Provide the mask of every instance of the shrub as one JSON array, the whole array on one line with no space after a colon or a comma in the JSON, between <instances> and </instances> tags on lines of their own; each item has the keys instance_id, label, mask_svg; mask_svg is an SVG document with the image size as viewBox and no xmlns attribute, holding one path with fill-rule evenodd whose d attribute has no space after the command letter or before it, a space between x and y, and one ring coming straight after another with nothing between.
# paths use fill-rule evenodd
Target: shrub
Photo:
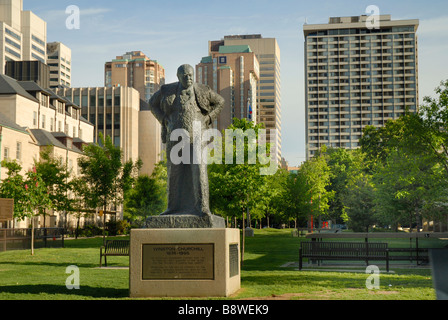
<instances>
[{"instance_id":1,"label":"shrub","mask_svg":"<svg viewBox=\"0 0 448 320\"><path fill-rule=\"evenodd\" d=\"M108 231L108 235L113 236L120 235L124 235L129 233L130 225L127 221L123 220L119 220L121 221L110 221L106 223L106 230Z\"/></svg>"}]
</instances>

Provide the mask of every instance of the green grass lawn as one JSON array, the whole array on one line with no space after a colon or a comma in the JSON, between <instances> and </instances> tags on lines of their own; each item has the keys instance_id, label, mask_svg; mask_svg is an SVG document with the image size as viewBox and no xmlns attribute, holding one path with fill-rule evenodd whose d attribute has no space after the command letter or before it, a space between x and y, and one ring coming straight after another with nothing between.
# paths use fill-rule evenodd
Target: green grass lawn
<instances>
[{"instance_id":1,"label":"green grass lawn","mask_svg":"<svg viewBox=\"0 0 448 320\"><path fill-rule=\"evenodd\" d=\"M242 290L230 299L291 299L314 300L435 300L435 296L430 269L400 269L390 268L396 273L380 275L380 290L368 290L365 284L369 275L362 272L356 273L352 272L298 271L294 266L282 267L285 263L298 261L298 248L303 238L291 237L291 230L264 229L255 231L255 237L246 239L245 259L241 275ZM0 300L60 300L129 299L129 270L125 268L129 265L128 257L108 257L108 266L117 268L99 269L99 249L102 244L102 238L89 239L71 240L65 241L65 248L57 249L36 249L34 257L30 255L30 251L12 251L0 253ZM65 285L67 277L66 268L72 265L78 266L80 273L80 290L68 290Z\"/></svg>"}]
</instances>

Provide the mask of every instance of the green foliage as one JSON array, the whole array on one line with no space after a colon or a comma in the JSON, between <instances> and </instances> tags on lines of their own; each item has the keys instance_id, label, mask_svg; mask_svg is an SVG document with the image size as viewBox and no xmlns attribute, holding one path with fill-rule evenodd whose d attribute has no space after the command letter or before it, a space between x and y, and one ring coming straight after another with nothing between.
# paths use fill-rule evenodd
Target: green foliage
<instances>
[{"instance_id":1,"label":"green foliage","mask_svg":"<svg viewBox=\"0 0 448 320\"><path fill-rule=\"evenodd\" d=\"M249 149L254 146L251 140L250 144L245 138L244 143L244 163L237 164L237 145L233 143L231 151L227 145L224 153L222 164L212 163L209 168L210 202L212 211L230 218L237 217L241 219L248 209L252 218L258 219L264 216L265 207L268 202L266 198L267 194L266 176L260 175L260 170L263 166L257 160L254 164L249 163L248 153L255 151ZM248 130L252 130L256 133L254 139L258 139L258 130L264 128L260 125L255 125L245 119L234 119L234 123L228 128L234 130L240 130L244 133ZM225 156L226 151L234 159L232 164L226 163ZM226 146L225 139L221 146Z\"/></svg>"},{"instance_id":2,"label":"green foliage","mask_svg":"<svg viewBox=\"0 0 448 320\"><path fill-rule=\"evenodd\" d=\"M116 190L115 188L122 168L122 154L120 148L114 146L112 139L108 136L104 139L100 133L100 141L101 145L97 144L91 144L85 147L84 150L85 155L77 160L84 180L86 181L90 188L90 191L87 195L87 202L91 208L105 207L111 199L115 196Z\"/></svg>"},{"instance_id":3,"label":"green foliage","mask_svg":"<svg viewBox=\"0 0 448 320\"><path fill-rule=\"evenodd\" d=\"M22 220L40 215L46 209L50 208L52 204L47 188L42 177L42 173L37 171L36 166L26 172L25 177L20 174L22 167L15 160L11 161L5 160L1 164L8 169L7 173L9 177L5 178L0 186L0 195L5 198L14 199L14 218Z\"/></svg>"},{"instance_id":4,"label":"green foliage","mask_svg":"<svg viewBox=\"0 0 448 320\"><path fill-rule=\"evenodd\" d=\"M48 147L41 151L39 161L34 160L34 165L37 171L39 172L43 182L47 189L49 199L51 202L51 209L60 212L69 212L73 210L73 205L72 200L69 196L69 194L72 190L72 186L69 179L71 178L71 171L68 169L66 164L60 159L55 158L53 154L55 148L51 147ZM46 210L43 210L44 218L46 214Z\"/></svg>"},{"instance_id":5,"label":"green foliage","mask_svg":"<svg viewBox=\"0 0 448 320\"><path fill-rule=\"evenodd\" d=\"M2 160L2 167L7 168L7 178L4 179L0 185L0 197L10 199L14 199L14 212L13 214L14 218L22 218L24 209L23 204L27 196L26 195L24 185L24 181L23 176L19 173L22 169L21 165L16 162L16 160L8 161L10 160Z\"/></svg>"},{"instance_id":6,"label":"green foliage","mask_svg":"<svg viewBox=\"0 0 448 320\"><path fill-rule=\"evenodd\" d=\"M130 189L134 178L135 173L141 166L141 160L134 163L130 160L123 163L121 149L113 144L111 137L107 136L105 139L100 133L100 144L90 144L84 148L84 156L78 159L78 163L81 170L82 179L84 179L88 187L89 192L84 193L85 198L87 205L91 208L105 208L112 203L116 206L123 202L124 193Z\"/></svg>"},{"instance_id":7,"label":"green foliage","mask_svg":"<svg viewBox=\"0 0 448 320\"><path fill-rule=\"evenodd\" d=\"M302 170L300 170L296 173L290 173L286 180L286 187L284 193L285 194L284 201L284 213L289 219L293 219L299 222L299 225L304 225L308 218L311 212L310 191L310 186L307 182L307 178L305 172Z\"/></svg>"},{"instance_id":8,"label":"green foliage","mask_svg":"<svg viewBox=\"0 0 448 320\"><path fill-rule=\"evenodd\" d=\"M130 220L135 225L139 227L143 226L146 219L152 215L158 215L166 209L167 203L167 175L166 160L165 160L156 164L156 165L151 176L145 175L139 176L133 180L133 185L125 192L124 211L124 217Z\"/></svg>"},{"instance_id":9,"label":"green foliage","mask_svg":"<svg viewBox=\"0 0 448 320\"><path fill-rule=\"evenodd\" d=\"M79 231L78 236L83 237L91 237L98 236L103 234L103 229L97 226L93 225L86 225L80 230Z\"/></svg>"},{"instance_id":10,"label":"green foliage","mask_svg":"<svg viewBox=\"0 0 448 320\"><path fill-rule=\"evenodd\" d=\"M108 236L111 236L124 235L128 234L130 229L130 223L125 220L121 220L117 221L115 220L111 220L106 223L106 229L108 233Z\"/></svg>"},{"instance_id":11,"label":"green foliage","mask_svg":"<svg viewBox=\"0 0 448 320\"><path fill-rule=\"evenodd\" d=\"M308 199L304 200L310 202L310 214L318 218L325 218L328 214L330 200L333 199L335 192L327 189L330 185L332 176L331 169L327 163L328 159L327 149L325 147L320 150L319 154L303 164L301 170L305 177L305 182L308 186L308 192L309 190Z\"/></svg>"}]
</instances>

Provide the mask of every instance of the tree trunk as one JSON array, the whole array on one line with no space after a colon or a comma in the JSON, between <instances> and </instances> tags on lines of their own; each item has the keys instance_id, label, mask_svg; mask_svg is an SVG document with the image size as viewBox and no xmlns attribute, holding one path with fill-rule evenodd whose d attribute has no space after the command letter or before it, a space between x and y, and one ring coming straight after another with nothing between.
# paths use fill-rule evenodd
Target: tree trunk
<instances>
[{"instance_id":1,"label":"tree trunk","mask_svg":"<svg viewBox=\"0 0 448 320\"><path fill-rule=\"evenodd\" d=\"M106 226L105 224L106 220L106 204L104 205L103 216L103 246L107 245L106 244L105 230Z\"/></svg>"},{"instance_id":2,"label":"tree trunk","mask_svg":"<svg viewBox=\"0 0 448 320\"><path fill-rule=\"evenodd\" d=\"M34 256L34 216L32 216L31 219L31 255Z\"/></svg>"},{"instance_id":3,"label":"tree trunk","mask_svg":"<svg viewBox=\"0 0 448 320\"><path fill-rule=\"evenodd\" d=\"M78 217L76 230L75 235L75 239L78 239L79 230L80 220L80 212L78 212Z\"/></svg>"},{"instance_id":4,"label":"tree trunk","mask_svg":"<svg viewBox=\"0 0 448 320\"><path fill-rule=\"evenodd\" d=\"M241 260L241 269L243 266L244 257L245 245L245 218L244 216L245 210L243 210L242 215L242 243Z\"/></svg>"}]
</instances>

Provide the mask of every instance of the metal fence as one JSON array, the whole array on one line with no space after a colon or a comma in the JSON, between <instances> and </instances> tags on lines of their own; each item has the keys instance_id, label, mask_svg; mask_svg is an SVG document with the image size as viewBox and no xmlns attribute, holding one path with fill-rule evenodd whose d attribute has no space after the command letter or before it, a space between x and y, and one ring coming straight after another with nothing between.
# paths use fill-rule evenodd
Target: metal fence
<instances>
[{"instance_id":1,"label":"metal fence","mask_svg":"<svg viewBox=\"0 0 448 320\"><path fill-rule=\"evenodd\" d=\"M31 229L0 229L0 251L22 250L31 249ZM63 228L39 228L34 230L34 248L60 248L64 247L64 235Z\"/></svg>"}]
</instances>

